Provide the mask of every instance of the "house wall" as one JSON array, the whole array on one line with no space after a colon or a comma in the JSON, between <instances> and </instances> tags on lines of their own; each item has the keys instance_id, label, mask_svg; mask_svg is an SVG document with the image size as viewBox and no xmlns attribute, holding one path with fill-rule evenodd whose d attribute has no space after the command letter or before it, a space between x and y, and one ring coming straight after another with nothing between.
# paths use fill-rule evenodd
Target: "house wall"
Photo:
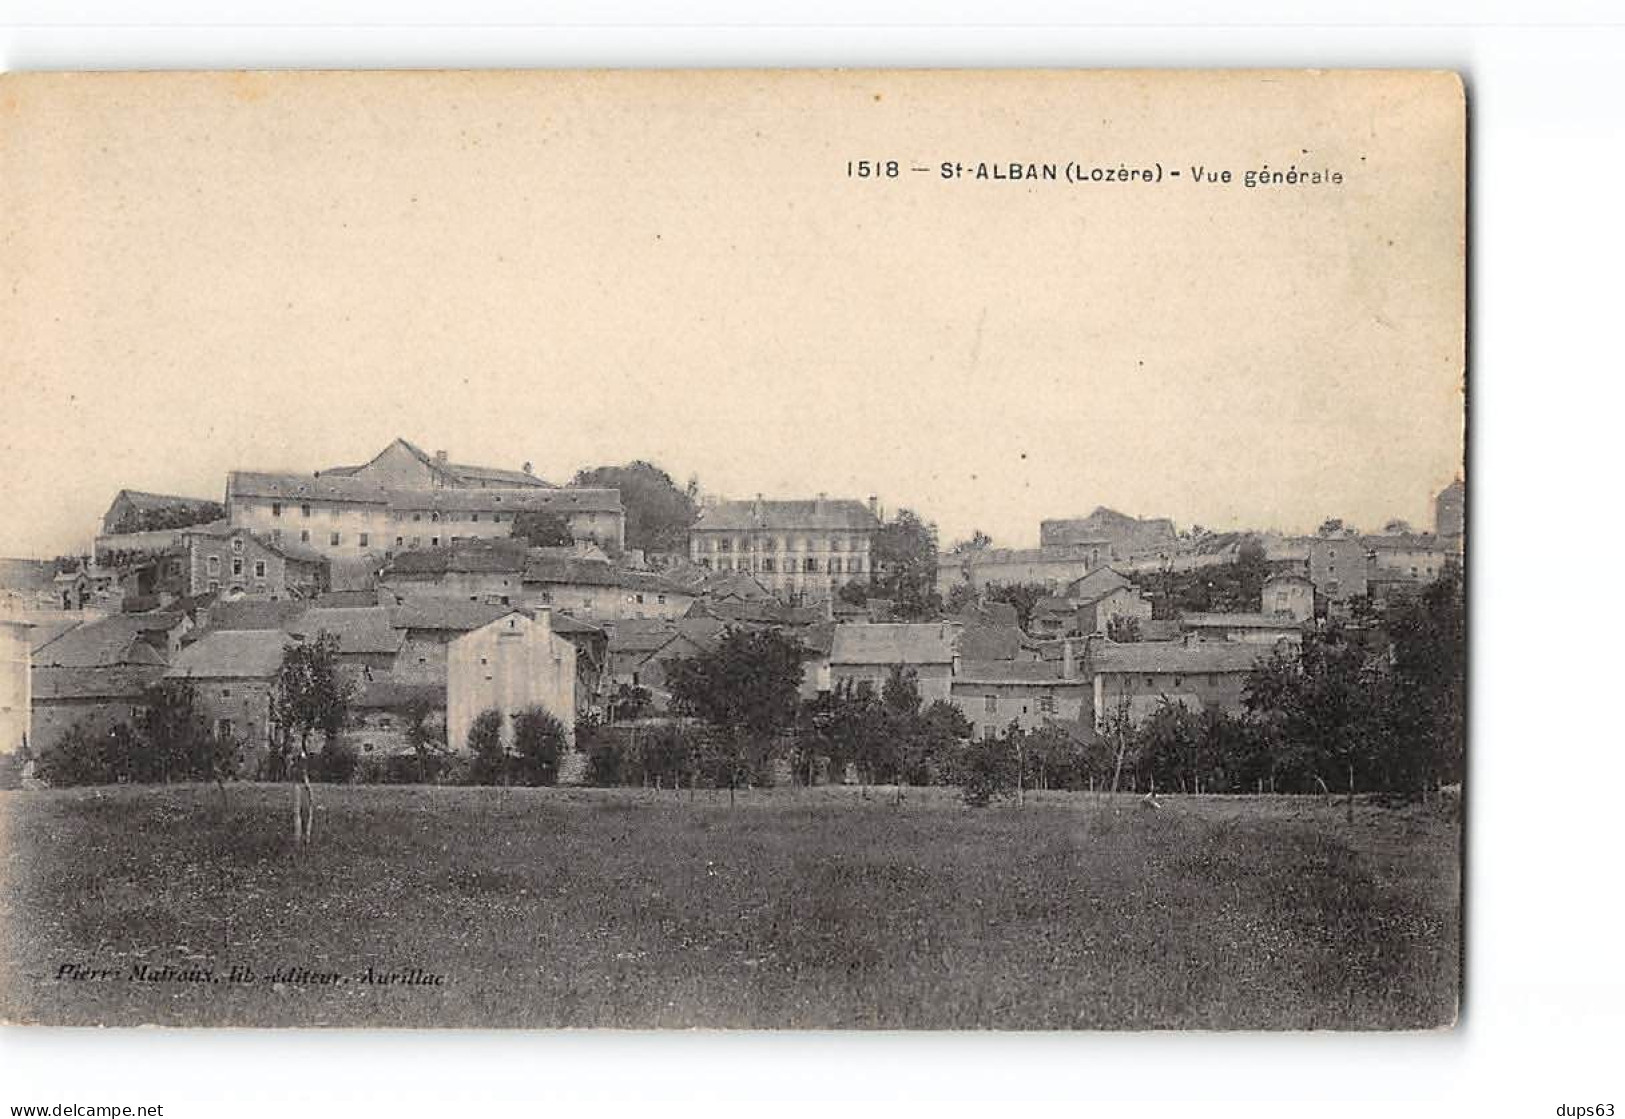
<instances>
[{"instance_id":1,"label":"house wall","mask_svg":"<svg viewBox=\"0 0 1625 1119\"><path fill-rule=\"evenodd\" d=\"M390 671L394 679L404 683L445 685L447 681L448 662L447 653L450 641L460 635L454 631L434 630L408 630L401 649L396 656Z\"/></svg>"},{"instance_id":2,"label":"house wall","mask_svg":"<svg viewBox=\"0 0 1625 1119\"><path fill-rule=\"evenodd\" d=\"M576 647L553 632L547 612L541 612L534 621L518 613L508 615L454 640L448 648L448 744L454 749L466 751L468 730L480 712L493 707L503 712L504 742L512 743L512 714L537 703L560 719L572 741L575 721Z\"/></svg>"},{"instance_id":3,"label":"house wall","mask_svg":"<svg viewBox=\"0 0 1625 1119\"><path fill-rule=\"evenodd\" d=\"M752 575L767 589L782 598L801 596L816 599L828 598L842 586L855 580L867 582L871 572L871 551L873 532L853 529L840 531L787 529L754 531L693 529L690 534L690 558L694 563L711 570L744 572Z\"/></svg>"},{"instance_id":4,"label":"house wall","mask_svg":"<svg viewBox=\"0 0 1625 1119\"><path fill-rule=\"evenodd\" d=\"M269 536L279 532L281 540L300 543L335 559L382 555L387 546L385 536L389 527L389 511L382 505L314 499L305 501L275 501L269 498L233 496L228 507L229 524Z\"/></svg>"},{"instance_id":5,"label":"house wall","mask_svg":"<svg viewBox=\"0 0 1625 1119\"><path fill-rule=\"evenodd\" d=\"M518 601L528 608L546 607L568 615L590 621L636 618L679 618L685 615L695 600L693 595L676 591L643 591L625 587L590 584L549 582L545 583L525 583Z\"/></svg>"},{"instance_id":6,"label":"house wall","mask_svg":"<svg viewBox=\"0 0 1625 1119\"><path fill-rule=\"evenodd\" d=\"M197 595L211 590L228 591L239 589L250 595L276 600L288 597L290 584L314 590L317 583L310 565L288 562L286 558L265 546L245 530L222 537L194 534L187 535L186 575L187 593Z\"/></svg>"},{"instance_id":7,"label":"house wall","mask_svg":"<svg viewBox=\"0 0 1625 1119\"><path fill-rule=\"evenodd\" d=\"M198 710L203 713L217 733L225 733L228 729L222 724L229 719L231 736L242 744L244 757L249 762L246 772L251 773L270 747L270 680L250 679L218 679L193 677L189 681L196 690Z\"/></svg>"},{"instance_id":8,"label":"house wall","mask_svg":"<svg viewBox=\"0 0 1625 1119\"><path fill-rule=\"evenodd\" d=\"M0 753L9 753L19 748L31 736L31 626L25 623L0 619Z\"/></svg>"},{"instance_id":9,"label":"house wall","mask_svg":"<svg viewBox=\"0 0 1625 1119\"><path fill-rule=\"evenodd\" d=\"M1126 617L1148 622L1152 617L1153 609L1151 604L1136 588L1122 587L1114 590L1080 611L1081 631L1086 634L1105 633L1113 618Z\"/></svg>"},{"instance_id":10,"label":"house wall","mask_svg":"<svg viewBox=\"0 0 1625 1119\"><path fill-rule=\"evenodd\" d=\"M92 735L108 734L118 723L134 726L142 707L137 696L113 698L100 697L44 700L34 699L31 710L30 746L35 755L59 742L74 725L82 723Z\"/></svg>"},{"instance_id":11,"label":"house wall","mask_svg":"<svg viewBox=\"0 0 1625 1119\"><path fill-rule=\"evenodd\" d=\"M1367 550L1362 542L1355 538L1323 539L1317 538L1309 543L1309 576L1316 591L1330 600L1339 601L1366 597L1368 592L1367 577Z\"/></svg>"},{"instance_id":12,"label":"house wall","mask_svg":"<svg viewBox=\"0 0 1625 1119\"><path fill-rule=\"evenodd\" d=\"M1406 579L1421 583L1432 582L1443 573L1447 553L1438 548L1376 548L1373 552L1369 574L1370 578L1382 580L1391 579Z\"/></svg>"},{"instance_id":13,"label":"house wall","mask_svg":"<svg viewBox=\"0 0 1625 1119\"><path fill-rule=\"evenodd\" d=\"M1314 588L1312 583L1295 579L1266 580L1261 597L1261 612L1268 614L1285 614L1300 622L1312 619L1314 610Z\"/></svg>"},{"instance_id":14,"label":"house wall","mask_svg":"<svg viewBox=\"0 0 1625 1119\"><path fill-rule=\"evenodd\" d=\"M974 736L982 737L1001 732L1014 720L1023 730L1034 730L1055 722L1078 722L1092 718L1092 691L1088 683L1082 680L1042 682L978 682L954 680L950 700L972 724Z\"/></svg>"},{"instance_id":15,"label":"house wall","mask_svg":"<svg viewBox=\"0 0 1625 1119\"><path fill-rule=\"evenodd\" d=\"M351 723L341 735L341 740L362 756L409 755L415 753L407 734L409 721L405 714L395 710L370 708L354 712ZM428 722L429 729L437 733L444 733L444 711L431 712Z\"/></svg>"},{"instance_id":16,"label":"house wall","mask_svg":"<svg viewBox=\"0 0 1625 1119\"><path fill-rule=\"evenodd\" d=\"M831 662L829 671L833 687L843 687L849 682L854 688L866 680L872 685L876 694L880 694L894 667L890 664L845 664ZM909 664L904 667L915 672L923 704L928 705L936 700L949 700L953 674L951 664Z\"/></svg>"},{"instance_id":17,"label":"house wall","mask_svg":"<svg viewBox=\"0 0 1625 1119\"><path fill-rule=\"evenodd\" d=\"M1194 713L1215 709L1231 715L1244 714L1243 694L1248 672L1229 671L1216 673L1183 674L1161 673L1095 673L1093 680L1093 713L1097 729L1102 729L1107 719L1114 715L1123 699L1127 697L1129 718L1136 723L1144 722L1165 700L1183 704Z\"/></svg>"}]
</instances>

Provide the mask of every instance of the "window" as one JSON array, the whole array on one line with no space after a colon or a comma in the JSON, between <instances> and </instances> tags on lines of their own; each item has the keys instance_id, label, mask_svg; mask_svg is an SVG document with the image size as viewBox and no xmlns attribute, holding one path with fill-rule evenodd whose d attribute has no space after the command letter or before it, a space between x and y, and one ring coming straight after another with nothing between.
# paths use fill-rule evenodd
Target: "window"
<instances>
[{"instance_id":1,"label":"window","mask_svg":"<svg viewBox=\"0 0 1625 1119\"><path fill-rule=\"evenodd\" d=\"M1175 688L1182 686L1182 676L1175 675L1173 679L1173 685Z\"/></svg>"},{"instance_id":2,"label":"window","mask_svg":"<svg viewBox=\"0 0 1625 1119\"><path fill-rule=\"evenodd\" d=\"M724 553L731 553L733 549L733 543L732 539L726 538L720 541L718 545L720 551Z\"/></svg>"},{"instance_id":3,"label":"window","mask_svg":"<svg viewBox=\"0 0 1625 1119\"><path fill-rule=\"evenodd\" d=\"M395 539L395 546L400 547L404 545L404 537L398 535Z\"/></svg>"},{"instance_id":4,"label":"window","mask_svg":"<svg viewBox=\"0 0 1625 1119\"><path fill-rule=\"evenodd\" d=\"M330 533L330 546L338 546L341 541L341 537L338 532Z\"/></svg>"},{"instance_id":5,"label":"window","mask_svg":"<svg viewBox=\"0 0 1625 1119\"><path fill-rule=\"evenodd\" d=\"M770 557L764 557L761 562L761 570L765 573L773 573L775 570L775 565L776 561Z\"/></svg>"},{"instance_id":6,"label":"window","mask_svg":"<svg viewBox=\"0 0 1625 1119\"><path fill-rule=\"evenodd\" d=\"M273 517L280 517L282 513L282 506L280 502L273 502L271 505L271 513Z\"/></svg>"},{"instance_id":7,"label":"window","mask_svg":"<svg viewBox=\"0 0 1625 1119\"><path fill-rule=\"evenodd\" d=\"M223 688L221 692L222 698L231 698L232 693L230 688Z\"/></svg>"},{"instance_id":8,"label":"window","mask_svg":"<svg viewBox=\"0 0 1625 1119\"><path fill-rule=\"evenodd\" d=\"M308 518L311 514L311 506L308 504L301 504L301 516Z\"/></svg>"},{"instance_id":9,"label":"window","mask_svg":"<svg viewBox=\"0 0 1625 1119\"><path fill-rule=\"evenodd\" d=\"M1216 686L1219 681L1218 674L1214 673L1209 673L1207 676L1207 683L1211 686Z\"/></svg>"},{"instance_id":10,"label":"window","mask_svg":"<svg viewBox=\"0 0 1625 1119\"><path fill-rule=\"evenodd\" d=\"M471 517L472 522L479 522L480 518L480 514L478 512L474 512Z\"/></svg>"},{"instance_id":11,"label":"window","mask_svg":"<svg viewBox=\"0 0 1625 1119\"><path fill-rule=\"evenodd\" d=\"M206 570L209 575L218 575L220 571L220 557L211 555L206 558Z\"/></svg>"},{"instance_id":12,"label":"window","mask_svg":"<svg viewBox=\"0 0 1625 1119\"><path fill-rule=\"evenodd\" d=\"M1154 677L1150 676L1145 676L1145 683L1147 687L1151 687L1155 686L1155 682Z\"/></svg>"},{"instance_id":13,"label":"window","mask_svg":"<svg viewBox=\"0 0 1625 1119\"><path fill-rule=\"evenodd\" d=\"M645 600L645 596L641 593L635 594L635 602L638 604L644 604Z\"/></svg>"},{"instance_id":14,"label":"window","mask_svg":"<svg viewBox=\"0 0 1625 1119\"><path fill-rule=\"evenodd\" d=\"M266 564L264 560L255 561L254 568L254 574L257 579L264 579L266 576Z\"/></svg>"},{"instance_id":15,"label":"window","mask_svg":"<svg viewBox=\"0 0 1625 1119\"><path fill-rule=\"evenodd\" d=\"M436 547L440 545L440 536L432 536L431 539L431 546Z\"/></svg>"},{"instance_id":16,"label":"window","mask_svg":"<svg viewBox=\"0 0 1625 1119\"><path fill-rule=\"evenodd\" d=\"M1054 694L1045 694L1038 697L1038 708L1041 713L1052 714L1056 711L1056 702Z\"/></svg>"},{"instance_id":17,"label":"window","mask_svg":"<svg viewBox=\"0 0 1625 1119\"><path fill-rule=\"evenodd\" d=\"M208 592L218 592L220 588L220 582L217 580L210 580L207 585Z\"/></svg>"},{"instance_id":18,"label":"window","mask_svg":"<svg viewBox=\"0 0 1625 1119\"><path fill-rule=\"evenodd\" d=\"M369 546L370 538L370 534L365 532L359 534L359 546L365 548Z\"/></svg>"},{"instance_id":19,"label":"window","mask_svg":"<svg viewBox=\"0 0 1625 1119\"><path fill-rule=\"evenodd\" d=\"M657 595L657 603L663 605L667 603L667 597L663 594Z\"/></svg>"},{"instance_id":20,"label":"window","mask_svg":"<svg viewBox=\"0 0 1625 1119\"><path fill-rule=\"evenodd\" d=\"M217 737L225 739L231 738L233 730L233 724L231 719L227 718L222 718L217 720L216 725L216 733Z\"/></svg>"},{"instance_id":21,"label":"window","mask_svg":"<svg viewBox=\"0 0 1625 1119\"><path fill-rule=\"evenodd\" d=\"M987 695L984 700L984 709L986 713L996 713L998 708L998 700L996 695Z\"/></svg>"},{"instance_id":22,"label":"window","mask_svg":"<svg viewBox=\"0 0 1625 1119\"><path fill-rule=\"evenodd\" d=\"M422 518L421 513L416 512L412 514L412 520L415 522L420 522Z\"/></svg>"},{"instance_id":23,"label":"window","mask_svg":"<svg viewBox=\"0 0 1625 1119\"><path fill-rule=\"evenodd\" d=\"M310 543L310 534L309 530L301 530L300 537L300 541L303 543Z\"/></svg>"},{"instance_id":24,"label":"window","mask_svg":"<svg viewBox=\"0 0 1625 1119\"><path fill-rule=\"evenodd\" d=\"M237 536L232 539L231 545L232 551L236 554L242 554L244 551L244 542L242 536Z\"/></svg>"}]
</instances>

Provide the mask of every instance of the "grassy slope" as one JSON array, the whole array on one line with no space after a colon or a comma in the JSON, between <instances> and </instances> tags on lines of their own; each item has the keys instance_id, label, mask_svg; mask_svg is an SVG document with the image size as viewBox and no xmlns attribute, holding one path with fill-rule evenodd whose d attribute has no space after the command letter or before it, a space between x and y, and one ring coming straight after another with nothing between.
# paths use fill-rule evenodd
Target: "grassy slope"
<instances>
[{"instance_id":1,"label":"grassy slope","mask_svg":"<svg viewBox=\"0 0 1625 1119\"><path fill-rule=\"evenodd\" d=\"M115 789L0 794L5 860L0 890L0 1016L68 1024L138 1024L1072 1028L1385 1028L1447 1025L1455 1017L1459 938L1457 824L1423 811L1358 807L1354 821L1310 798L1173 798L1162 812L1055 793L1020 808L963 809L941 792L914 791L902 809L840 789L748 793L732 811L722 796L623 791L353 787L320 789L316 844L303 858L289 856L286 792L273 786L234 787L224 816L213 788ZM64 962L125 969L134 963L353 971L418 966L448 975L443 988L248 986L56 981Z\"/></svg>"}]
</instances>

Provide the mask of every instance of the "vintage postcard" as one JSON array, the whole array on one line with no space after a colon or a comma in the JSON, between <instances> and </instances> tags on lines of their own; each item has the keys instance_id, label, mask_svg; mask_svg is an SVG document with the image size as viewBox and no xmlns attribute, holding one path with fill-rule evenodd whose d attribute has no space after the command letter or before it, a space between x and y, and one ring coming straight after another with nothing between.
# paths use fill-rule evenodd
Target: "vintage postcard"
<instances>
[{"instance_id":1,"label":"vintage postcard","mask_svg":"<svg viewBox=\"0 0 1625 1119\"><path fill-rule=\"evenodd\" d=\"M1465 761L1465 92L1443 71L36 73L0 77L0 505L0 1020L63 1025L595 1028L1414 1030L1453 1026L1461 997L1461 785Z\"/></svg>"}]
</instances>

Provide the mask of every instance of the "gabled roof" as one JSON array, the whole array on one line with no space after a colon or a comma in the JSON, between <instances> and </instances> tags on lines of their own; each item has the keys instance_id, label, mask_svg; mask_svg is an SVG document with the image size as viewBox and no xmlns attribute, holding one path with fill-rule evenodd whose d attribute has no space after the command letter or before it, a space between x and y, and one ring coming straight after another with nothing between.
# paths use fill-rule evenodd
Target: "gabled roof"
<instances>
[{"instance_id":1,"label":"gabled roof","mask_svg":"<svg viewBox=\"0 0 1625 1119\"><path fill-rule=\"evenodd\" d=\"M1090 646L1087 664L1090 671L1107 674L1162 673L1188 674L1245 672L1272 655L1273 647L1232 642L1198 642L1193 643L1173 642L1095 643Z\"/></svg>"},{"instance_id":2,"label":"gabled roof","mask_svg":"<svg viewBox=\"0 0 1625 1119\"><path fill-rule=\"evenodd\" d=\"M621 619L614 624L609 635L608 649L611 654L622 655L653 651L668 643L679 632L675 624L664 619Z\"/></svg>"},{"instance_id":3,"label":"gabled roof","mask_svg":"<svg viewBox=\"0 0 1625 1119\"><path fill-rule=\"evenodd\" d=\"M1069 616L1075 614L1077 608L1066 598L1055 596L1044 596L1035 603L1031 614L1035 617L1042 615L1065 615Z\"/></svg>"},{"instance_id":4,"label":"gabled roof","mask_svg":"<svg viewBox=\"0 0 1625 1119\"><path fill-rule=\"evenodd\" d=\"M1067 597L1081 604L1097 601L1113 591L1133 585L1131 580L1110 567L1102 567L1090 572L1069 584L1067 588Z\"/></svg>"},{"instance_id":5,"label":"gabled roof","mask_svg":"<svg viewBox=\"0 0 1625 1119\"><path fill-rule=\"evenodd\" d=\"M48 667L35 669L30 682L33 701L44 701L80 699L102 699L135 700L141 697L148 687L165 675L166 668L161 664L129 664L95 667Z\"/></svg>"},{"instance_id":6,"label":"gabled roof","mask_svg":"<svg viewBox=\"0 0 1625 1119\"><path fill-rule=\"evenodd\" d=\"M521 573L527 564L526 546L524 540L496 538L488 541L469 541L436 548L413 549L399 552L393 556L387 570L388 576L438 575L448 573Z\"/></svg>"},{"instance_id":7,"label":"gabled roof","mask_svg":"<svg viewBox=\"0 0 1625 1119\"><path fill-rule=\"evenodd\" d=\"M481 482L520 487L548 487L552 484L523 471L446 462L430 455L406 439L398 437L372 458L361 465L332 467L319 472L324 476L350 476L375 463L393 448L399 446L418 459L433 472L455 483L466 484Z\"/></svg>"},{"instance_id":8,"label":"gabled roof","mask_svg":"<svg viewBox=\"0 0 1625 1119\"><path fill-rule=\"evenodd\" d=\"M653 593L691 595L692 591L665 578L648 572L627 570L616 565L596 560L567 558L532 554L525 561L522 578L524 583L570 585L606 586Z\"/></svg>"},{"instance_id":9,"label":"gabled roof","mask_svg":"<svg viewBox=\"0 0 1625 1119\"><path fill-rule=\"evenodd\" d=\"M417 702L426 703L432 707L443 708L447 701L447 687L443 684L408 683L391 679L375 679L364 682L352 700L352 706L356 708L378 710L402 710Z\"/></svg>"},{"instance_id":10,"label":"gabled roof","mask_svg":"<svg viewBox=\"0 0 1625 1119\"><path fill-rule=\"evenodd\" d=\"M276 630L220 630L211 632L178 653L167 675L173 677L216 679L269 679L275 675L281 663L285 647L291 643L288 635Z\"/></svg>"},{"instance_id":11,"label":"gabled roof","mask_svg":"<svg viewBox=\"0 0 1625 1119\"><path fill-rule=\"evenodd\" d=\"M310 608L288 627L288 632L298 638L313 640L324 632L338 638L338 649L341 655L380 654L393 654L399 651L404 641L404 632L392 626L389 608L376 606L347 608ZM512 612L507 607L501 614Z\"/></svg>"},{"instance_id":12,"label":"gabled roof","mask_svg":"<svg viewBox=\"0 0 1625 1119\"><path fill-rule=\"evenodd\" d=\"M182 615L166 615L158 619L151 615L120 614L85 623L65 632L36 650L33 659L35 666L85 668L132 664L163 665L167 659L147 640L147 635L166 633L181 623Z\"/></svg>"},{"instance_id":13,"label":"gabled roof","mask_svg":"<svg viewBox=\"0 0 1625 1119\"><path fill-rule=\"evenodd\" d=\"M607 634L604 628L582 620L560 611L550 611L549 616L549 623L552 630L559 635L567 637L600 638L607 640Z\"/></svg>"},{"instance_id":14,"label":"gabled roof","mask_svg":"<svg viewBox=\"0 0 1625 1119\"><path fill-rule=\"evenodd\" d=\"M207 630L282 630L309 609L309 604L295 600L272 600L252 598L234 600L218 599L207 608L203 624Z\"/></svg>"},{"instance_id":15,"label":"gabled roof","mask_svg":"<svg viewBox=\"0 0 1625 1119\"><path fill-rule=\"evenodd\" d=\"M1033 648L1034 644L1016 624L1001 625L980 624L965 626L961 637L960 652L965 661L1010 661L1018 659L1024 650Z\"/></svg>"},{"instance_id":16,"label":"gabled roof","mask_svg":"<svg viewBox=\"0 0 1625 1119\"><path fill-rule=\"evenodd\" d=\"M308 474L244 471L228 472L227 488L228 500L233 497L251 497L286 501L294 504L310 501L336 502L380 506L388 504L388 496L383 487L368 481L341 476L318 476Z\"/></svg>"},{"instance_id":17,"label":"gabled roof","mask_svg":"<svg viewBox=\"0 0 1625 1119\"><path fill-rule=\"evenodd\" d=\"M409 600L389 610L390 622L396 629L465 632L479 628L510 612L511 606L489 604L438 597L423 597Z\"/></svg>"},{"instance_id":18,"label":"gabled roof","mask_svg":"<svg viewBox=\"0 0 1625 1119\"><path fill-rule=\"evenodd\" d=\"M822 531L837 530L871 532L880 529L880 521L863 502L845 499L726 501L702 509L691 531Z\"/></svg>"},{"instance_id":19,"label":"gabled roof","mask_svg":"<svg viewBox=\"0 0 1625 1119\"><path fill-rule=\"evenodd\" d=\"M835 628L830 657L832 664L869 665L914 664L947 664L952 662L962 629L958 623L933 622L929 623L889 623L843 624Z\"/></svg>"}]
</instances>

